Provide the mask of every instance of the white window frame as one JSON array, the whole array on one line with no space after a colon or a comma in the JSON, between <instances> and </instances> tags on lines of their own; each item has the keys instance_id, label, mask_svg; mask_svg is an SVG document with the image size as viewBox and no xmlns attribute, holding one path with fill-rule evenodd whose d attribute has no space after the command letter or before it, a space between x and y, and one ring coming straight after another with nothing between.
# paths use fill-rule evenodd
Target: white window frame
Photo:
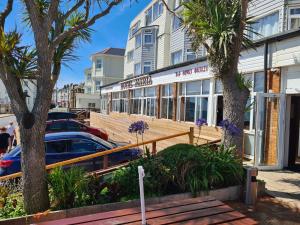
<instances>
[{"instance_id":1,"label":"white window frame","mask_svg":"<svg viewBox=\"0 0 300 225\"><path fill-rule=\"evenodd\" d=\"M197 58L197 54L191 49L186 49L186 61L191 61L196 59ZM196 57L193 59L188 60L188 56L190 55L194 55Z\"/></svg>"},{"instance_id":2,"label":"white window frame","mask_svg":"<svg viewBox=\"0 0 300 225\"><path fill-rule=\"evenodd\" d=\"M291 22L292 18L300 19L300 13L295 15L292 15L291 12L292 9L300 9L300 4L299 6L291 7L288 8L288 28L289 30L292 29L291 26Z\"/></svg>"},{"instance_id":3,"label":"white window frame","mask_svg":"<svg viewBox=\"0 0 300 225\"><path fill-rule=\"evenodd\" d=\"M143 64L143 73L147 73L151 71L152 69L151 70L152 66L152 62L150 61L144 61ZM145 67L149 67L149 71L147 72L145 72Z\"/></svg>"},{"instance_id":4,"label":"white window frame","mask_svg":"<svg viewBox=\"0 0 300 225\"><path fill-rule=\"evenodd\" d=\"M148 26L153 22L153 10L152 6L148 8L145 12L145 25ZM151 12L149 15L150 10ZM150 15L150 19L149 17Z\"/></svg>"},{"instance_id":5,"label":"white window frame","mask_svg":"<svg viewBox=\"0 0 300 225\"><path fill-rule=\"evenodd\" d=\"M96 71L97 70L101 70L103 66L103 60L101 58L97 58L95 64ZM100 68L99 66L100 64Z\"/></svg>"},{"instance_id":6,"label":"white window frame","mask_svg":"<svg viewBox=\"0 0 300 225\"><path fill-rule=\"evenodd\" d=\"M135 63L134 66L134 76L140 75L141 73L141 63L139 62L140 63ZM139 71L136 71L136 65L139 65Z\"/></svg>"},{"instance_id":7,"label":"white window frame","mask_svg":"<svg viewBox=\"0 0 300 225\"><path fill-rule=\"evenodd\" d=\"M174 32L178 30L182 27L182 22L181 22L179 17L175 15L173 15L172 22L172 32ZM178 27L174 27L175 22L174 24L175 18L178 18L179 22L179 26Z\"/></svg>"},{"instance_id":8,"label":"white window frame","mask_svg":"<svg viewBox=\"0 0 300 225\"><path fill-rule=\"evenodd\" d=\"M142 46L142 35L143 34L139 33L135 35L135 49L137 49ZM138 43L137 39L138 35L140 37L140 41Z\"/></svg>"},{"instance_id":9,"label":"white window frame","mask_svg":"<svg viewBox=\"0 0 300 225\"><path fill-rule=\"evenodd\" d=\"M145 30L144 33L143 38L144 36L144 45L149 45L153 44L153 34L152 30ZM151 41L150 42L146 42L146 36L150 37L151 39Z\"/></svg>"},{"instance_id":10,"label":"white window frame","mask_svg":"<svg viewBox=\"0 0 300 225\"><path fill-rule=\"evenodd\" d=\"M160 118L167 119L172 119L172 114L170 118L169 117L169 112L170 114L169 110L170 100L174 101L173 94L173 87L172 85L174 84L170 83L172 84L164 84L165 87L167 87L167 95L165 95L161 94L160 111ZM163 117L162 107L163 103L163 99L166 99L167 101L167 108L166 117L168 118L163 118L162 115ZM172 86L172 93L170 92L171 88ZM174 109L172 106L172 110L175 110L177 109ZM173 105L173 102L172 103ZM172 113L173 115L173 112Z\"/></svg>"},{"instance_id":11,"label":"white window frame","mask_svg":"<svg viewBox=\"0 0 300 225\"><path fill-rule=\"evenodd\" d=\"M101 85L101 81L95 81L95 90L98 91L100 90ZM99 82L99 85L96 83Z\"/></svg>"},{"instance_id":12,"label":"white window frame","mask_svg":"<svg viewBox=\"0 0 300 225\"><path fill-rule=\"evenodd\" d=\"M182 50L178 50L176 51L171 53L171 65L174 65L182 62L183 60L183 51ZM180 51L180 61L176 63L173 63L174 59L173 61L173 56L177 53L179 53Z\"/></svg>"},{"instance_id":13,"label":"white window frame","mask_svg":"<svg viewBox=\"0 0 300 225\"><path fill-rule=\"evenodd\" d=\"M127 62L132 62L134 58L134 50L130 50L132 51L128 51L127 54Z\"/></svg>"}]
</instances>

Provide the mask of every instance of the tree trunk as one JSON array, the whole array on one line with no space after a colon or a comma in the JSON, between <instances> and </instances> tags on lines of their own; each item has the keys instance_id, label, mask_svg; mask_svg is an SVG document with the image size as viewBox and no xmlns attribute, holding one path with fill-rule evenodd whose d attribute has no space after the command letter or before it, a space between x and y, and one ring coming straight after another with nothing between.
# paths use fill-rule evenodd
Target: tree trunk
<instances>
[{"instance_id":1,"label":"tree trunk","mask_svg":"<svg viewBox=\"0 0 300 225\"><path fill-rule=\"evenodd\" d=\"M223 114L223 118L228 120L228 121L236 126L241 132L237 135L233 135L228 131L224 130L223 135L223 142L224 146L228 147L235 146L238 154L241 158L243 155L243 139L244 117L245 109L248 97L249 97L249 90L245 88L241 89L237 84L236 77L231 74L225 74L222 78L223 88L224 110Z\"/></svg>"},{"instance_id":2,"label":"tree trunk","mask_svg":"<svg viewBox=\"0 0 300 225\"><path fill-rule=\"evenodd\" d=\"M44 144L45 126L45 121L40 120L36 120L32 128L30 129L25 129L23 124L19 122L20 126L20 130L22 150L22 158L23 186L23 191L25 211L29 214L37 213L38 212L42 212L49 209L49 203L48 188L46 179L45 160L45 148Z\"/></svg>"}]
</instances>

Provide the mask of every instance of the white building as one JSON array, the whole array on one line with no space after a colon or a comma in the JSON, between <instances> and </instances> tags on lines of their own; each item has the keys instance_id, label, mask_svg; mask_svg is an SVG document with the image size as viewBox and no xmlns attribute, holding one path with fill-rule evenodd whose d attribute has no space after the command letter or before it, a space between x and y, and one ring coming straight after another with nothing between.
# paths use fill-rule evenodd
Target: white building
<instances>
[{"instance_id":1,"label":"white building","mask_svg":"<svg viewBox=\"0 0 300 225\"><path fill-rule=\"evenodd\" d=\"M131 23L126 50L126 57L124 65L124 80L113 84L101 87L101 109L103 113L115 112L153 117L159 119L168 119L193 123L199 118L205 118L210 126L217 126L223 118L223 107L222 86L220 81L214 79L205 57L205 52L201 49L196 53L191 52L189 38L183 29L178 19L168 12L165 7L156 1L152 1ZM254 160L254 165L264 169L280 169L284 167L290 167L299 166L300 150L300 11L300 0L254 0L249 3L249 16L253 16L253 28L263 36L252 36L257 46L256 50L249 49L242 52L238 69L251 79L253 86L248 105L252 104L251 110L245 113L244 142L244 152L246 157ZM183 10L178 1L168 1L169 7L177 12ZM146 54L148 49L152 55ZM157 6L159 14L157 18ZM161 37L165 37L161 43Z\"/></svg>"},{"instance_id":2,"label":"white building","mask_svg":"<svg viewBox=\"0 0 300 225\"><path fill-rule=\"evenodd\" d=\"M36 87L35 80L23 79L25 80L21 80L21 83L23 90L27 97L26 98L26 102L29 110L31 110L33 108L35 99L36 97ZM10 104L10 100L8 94L4 85L2 81L0 79L0 105L3 105Z\"/></svg>"}]
</instances>

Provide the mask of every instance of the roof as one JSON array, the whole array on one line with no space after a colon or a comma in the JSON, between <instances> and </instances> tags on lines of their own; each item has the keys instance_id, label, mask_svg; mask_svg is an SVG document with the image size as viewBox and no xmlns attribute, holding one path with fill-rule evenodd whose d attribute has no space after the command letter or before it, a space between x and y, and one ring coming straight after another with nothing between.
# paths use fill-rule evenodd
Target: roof
<instances>
[{"instance_id":1,"label":"roof","mask_svg":"<svg viewBox=\"0 0 300 225\"><path fill-rule=\"evenodd\" d=\"M125 54L125 49L121 48L115 48L109 47L111 48L107 48L99 52L94 53L93 55L100 54L109 55L124 56Z\"/></svg>"}]
</instances>

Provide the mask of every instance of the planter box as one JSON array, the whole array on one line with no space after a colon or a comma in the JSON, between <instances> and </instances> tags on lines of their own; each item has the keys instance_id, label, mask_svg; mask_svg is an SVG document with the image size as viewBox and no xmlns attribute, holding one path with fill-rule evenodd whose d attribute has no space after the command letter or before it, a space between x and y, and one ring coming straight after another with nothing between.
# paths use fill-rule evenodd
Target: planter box
<instances>
[{"instance_id":1,"label":"planter box","mask_svg":"<svg viewBox=\"0 0 300 225\"><path fill-rule=\"evenodd\" d=\"M37 223L45 221L55 220L86 215L91 214L122 209L129 208L140 207L140 200L130 200L132 201L111 203L107 204L95 205L83 207L57 211L52 211L46 214L36 215L32 215L4 220L0 220L0 225L21 225L28 224ZM197 197L210 195L221 201L233 200L237 200L241 198L242 186L232 186L230 187L210 191L206 192L201 192ZM166 196L150 198L146 199L146 206L152 204L157 204L165 202L177 201L193 197L191 193L181 193L183 194L168 195Z\"/></svg>"}]
</instances>

